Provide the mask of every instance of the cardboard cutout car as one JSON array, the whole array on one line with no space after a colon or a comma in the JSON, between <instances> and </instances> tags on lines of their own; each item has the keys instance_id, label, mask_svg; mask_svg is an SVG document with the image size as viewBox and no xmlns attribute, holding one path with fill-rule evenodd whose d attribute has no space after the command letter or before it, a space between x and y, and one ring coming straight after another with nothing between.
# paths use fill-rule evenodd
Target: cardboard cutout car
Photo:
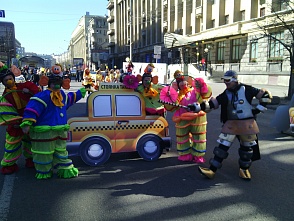
<instances>
[{"instance_id":1,"label":"cardboard cutout car","mask_svg":"<svg viewBox=\"0 0 294 221\"><path fill-rule=\"evenodd\" d=\"M292 132L292 129L290 121L291 114L290 110L293 106L294 108L294 95L293 95L289 104L285 105L281 105L276 109L275 114L271 122L271 126L276 128L276 130L282 133L287 132L290 128Z\"/></svg>"},{"instance_id":2,"label":"cardboard cutout car","mask_svg":"<svg viewBox=\"0 0 294 221\"><path fill-rule=\"evenodd\" d=\"M102 83L99 90L90 94L87 100L87 116L82 116L72 117L67 120L70 127L67 145L69 156L80 156L87 165L93 166L97 166L101 165L107 161L112 153L127 152L137 151L142 158L147 161L153 161L158 159L161 155L164 149L169 149L171 146L171 139L169 135L168 123L164 117L153 115L146 115L144 99L141 94L131 89L127 89L122 83Z\"/></svg>"}]
</instances>

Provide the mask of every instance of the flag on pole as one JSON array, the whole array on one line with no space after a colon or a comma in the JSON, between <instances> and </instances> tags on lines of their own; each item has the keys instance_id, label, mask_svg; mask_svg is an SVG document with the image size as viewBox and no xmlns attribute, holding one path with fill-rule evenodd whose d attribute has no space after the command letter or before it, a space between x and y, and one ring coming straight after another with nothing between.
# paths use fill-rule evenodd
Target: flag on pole
<instances>
[{"instance_id":1,"label":"flag on pole","mask_svg":"<svg viewBox=\"0 0 294 221\"><path fill-rule=\"evenodd\" d=\"M5 10L0 10L0 17L6 18L5 17Z\"/></svg>"}]
</instances>

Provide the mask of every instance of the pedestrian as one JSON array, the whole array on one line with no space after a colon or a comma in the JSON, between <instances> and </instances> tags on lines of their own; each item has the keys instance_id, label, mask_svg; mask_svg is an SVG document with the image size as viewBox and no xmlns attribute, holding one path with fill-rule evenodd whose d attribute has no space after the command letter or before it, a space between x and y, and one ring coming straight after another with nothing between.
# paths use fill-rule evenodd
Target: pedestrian
<instances>
[{"instance_id":1,"label":"pedestrian","mask_svg":"<svg viewBox=\"0 0 294 221\"><path fill-rule=\"evenodd\" d=\"M166 110L174 112L172 119L175 123L176 131L176 136L177 150L179 155L178 158L179 161L192 161L196 163L204 163L205 161L204 156L206 152L206 131L207 121L206 114L203 110L197 113L194 113L188 109L181 107L174 107L170 108L167 104L166 106ZM176 70L174 74L174 78L176 79L176 84L172 86L174 86L178 92L176 103L185 107L192 105L196 103L201 103L205 100L209 99L212 95L212 91L210 87L206 84L202 78L196 78L190 85L188 81L180 70Z\"/></svg>"},{"instance_id":2,"label":"pedestrian","mask_svg":"<svg viewBox=\"0 0 294 221\"><path fill-rule=\"evenodd\" d=\"M33 95L39 92L38 86L31 82L27 81L23 83L15 83L15 76L19 76L21 73L21 71L13 65L10 70L0 61L0 80L5 87L2 96L1 101L3 101L2 97L7 101L9 105L16 109L19 119L11 122L7 125L6 134L6 139L3 158L1 162L1 173L5 175L14 173L18 171L17 161L22 154L22 150L26 160L25 166L29 168L34 167L32 159L31 146L32 146L28 136L24 134L19 126L21 122L21 118L23 114L25 106ZM4 106L0 106L1 114L1 119L4 118L2 114L6 114L3 111Z\"/></svg>"},{"instance_id":3,"label":"pedestrian","mask_svg":"<svg viewBox=\"0 0 294 221\"><path fill-rule=\"evenodd\" d=\"M202 69L204 72L206 69L206 59L204 57L201 59Z\"/></svg>"},{"instance_id":4,"label":"pedestrian","mask_svg":"<svg viewBox=\"0 0 294 221\"><path fill-rule=\"evenodd\" d=\"M27 69L25 66L22 70L22 74L24 77L27 82L27 76L28 74Z\"/></svg>"},{"instance_id":5,"label":"pedestrian","mask_svg":"<svg viewBox=\"0 0 294 221\"><path fill-rule=\"evenodd\" d=\"M129 74L127 75L131 75L133 71L134 66L132 62L133 61L129 61L128 65L126 67L126 72Z\"/></svg>"},{"instance_id":6,"label":"pedestrian","mask_svg":"<svg viewBox=\"0 0 294 221\"><path fill-rule=\"evenodd\" d=\"M32 77L31 78L33 83L37 85L38 85L38 83L40 78L40 74L39 71L41 70L37 69L39 70L34 71Z\"/></svg>"},{"instance_id":7,"label":"pedestrian","mask_svg":"<svg viewBox=\"0 0 294 221\"><path fill-rule=\"evenodd\" d=\"M104 79L104 82L110 83L111 81L112 74L111 70L109 71L108 71Z\"/></svg>"},{"instance_id":8,"label":"pedestrian","mask_svg":"<svg viewBox=\"0 0 294 221\"><path fill-rule=\"evenodd\" d=\"M66 78L71 79L70 74L70 70L69 69L65 69L65 71L63 73L63 78L66 79Z\"/></svg>"},{"instance_id":9,"label":"pedestrian","mask_svg":"<svg viewBox=\"0 0 294 221\"><path fill-rule=\"evenodd\" d=\"M99 83L103 81L103 77L100 69L98 69L96 73L95 87L94 85L95 89L95 90L99 90L100 84L102 83Z\"/></svg>"},{"instance_id":10,"label":"pedestrian","mask_svg":"<svg viewBox=\"0 0 294 221\"><path fill-rule=\"evenodd\" d=\"M70 79L63 79L61 68L56 65L52 67L52 74L48 77L42 77L39 83L43 86L48 85L47 89L37 94L31 98L24 111L23 120L22 124L20 125L24 133L30 133L30 136L32 143L33 161L36 169L36 179L48 179L52 177L54 168L58 169L58 176L62 178L70 178L78 176L78 169L74 167L73 163L68 157L68 153L66 149L66 143L68 130L69 128L67 122L67 109L86 95L86 91L84 87L74 92L65 93L61 88L69 89L70 85L69 86Z\"/></svg>"},{"instance_id":11,"label":"pedestrian","mask_svg":"<svg viewBox=\"0 0 294 221\"><path fill-rule=\"evenodd\" d=\"M78 82L79 77L78 76L79 73L77 69L74 77L75 77L75 82Z\"/></svg>"},{"instance_id":12,"label":"pedestrian","mask_svg":"<svg viewBox=\"0 0 294 221\"><path fill-rule=\"evenodd\" d=\"M81 72L80 68L79 67L76 71L76 75L75 80L77 82L81 82L81 77L82 79L81 75L80 71Z\"/></svg>"},{"instance_id":13,"label":"pedestrian","mask_svg":"<svg viewBox=\"0 0 294 221\"><path fill-rule=\"evenodd\" d=\"M121 74L119 69L116 69L115 71L114 78L113 82L118 83L120 79L120 76Z\"/></svg>"},{"instance_id":14,"label":"pedestrian","mask_svg":"<svg viewBox=\"0 0 294 221\"><path fill-rule=\"evenodd\" d=\"M214 157L209 161L210 165L210 168L200 167L198 168L201 174L211 179L214 178L216 171L222 167L222 161L228 157L228 151L236 138L239 140L240 146L238 150L239 156L239 176L245 180L251 180L251 175L249 171L254 156L254 152L258 151L257 133L259 133L259 129L255 119L255 115L266 110L266 105L271 102L272 95L265 89L260 89L240 83L236 72L232 70L228 70L221 79L223 80L226 86L224 92L214 98L211 98L208 103L200 103L201 110L206 111L212 109L216 109L221 105L221 121L223 124L221 132L217 141L220 144L213 149ZM259 100L259 104L254 109L251 104L254 97Z\"/></svg>"}]
</instances>

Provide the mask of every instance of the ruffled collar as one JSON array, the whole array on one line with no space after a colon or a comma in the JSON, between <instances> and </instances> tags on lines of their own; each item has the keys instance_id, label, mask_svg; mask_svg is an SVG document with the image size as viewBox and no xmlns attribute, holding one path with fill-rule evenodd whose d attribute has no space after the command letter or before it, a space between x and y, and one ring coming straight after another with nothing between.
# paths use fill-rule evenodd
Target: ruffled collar
<instances>
[{"instance_id":1,"label":"ruffled collar","mask_svg":"<svg viewBox=\"0 0 294 221\"><path fill-rule=\"evenodd\" d=\"M61 93L60 90L55 91L49 88L47 89L52 92L50 94L51 100L54 104L56 106L61 107L65 105L62 102L63 98Z\"/></svg>"},{"instance_id":2,"label":"ruffled collar","mask_svg":"<svg viewBox=\"0 0 294 221\"><path fill-rule=\"evenodd\" d=\"M151 87L149 88L145 88L144 91L143 96L146 97L153 97L157 96L158 92L158 91Z\"/></svg>"}]
</instances>

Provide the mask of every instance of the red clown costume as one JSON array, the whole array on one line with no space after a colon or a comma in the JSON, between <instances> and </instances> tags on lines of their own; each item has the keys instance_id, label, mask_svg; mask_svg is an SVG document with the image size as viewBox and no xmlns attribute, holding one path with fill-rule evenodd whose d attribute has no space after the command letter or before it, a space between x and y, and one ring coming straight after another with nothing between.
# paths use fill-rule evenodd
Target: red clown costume
<instances>
[{"instance_id":1,"label":"red clown costume","mask_svg":"<svg viewBox=\"0 0 294 221\"><path fill-rule=\"evenodd\" d=\"M19 76L21 72L16 66L12 66L10 70L2 63L0 61L0 79L5 87L3 94L1 98L1 119L3 119L3 115L7 113L3 112L3 108L8 105L12 108L16 110L16 114L19 116L19 119L14 121L9 122L7 127L6 134L6 141L4 150L4 154L3 158L1 162L1 173L6 175L7 174L11 174L18 171L18 166L16 163L22 154L22 150L26 160L25 167L34 167L32 160L31 146L32 146L28 136L24 134L19 126L21 122L21 118L23 115L24 109L30 98L35 94L39 92L39 88L33 83L28 81L23 83L15 83L15 76ZM23 145L23 149L21 148Z\"/></svg>"}]
</instances>

